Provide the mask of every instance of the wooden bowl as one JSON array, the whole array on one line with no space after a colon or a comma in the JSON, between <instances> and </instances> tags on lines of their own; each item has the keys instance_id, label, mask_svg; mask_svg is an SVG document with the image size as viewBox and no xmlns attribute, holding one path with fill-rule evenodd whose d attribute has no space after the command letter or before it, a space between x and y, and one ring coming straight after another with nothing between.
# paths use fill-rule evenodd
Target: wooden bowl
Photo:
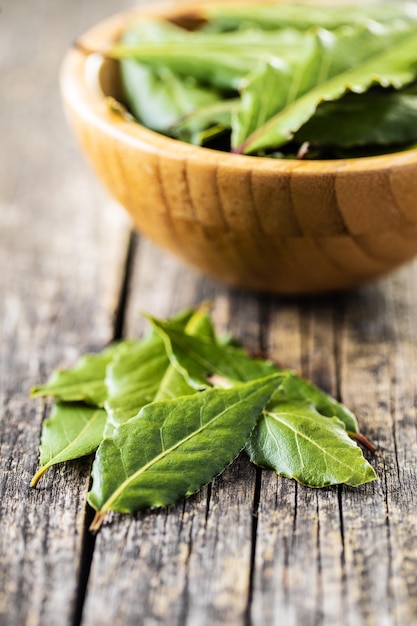
<instances>
[{"instance_id":1,"label":"wooden bowl","mask_svg":"<svg viewBox=\"0 0 417 626\"><path fill-rule=\"evenodd\" d=\"M348 288L378 276L413 258L417 253L417 149L375 157L326 161L295 161L236 155L193 146L155 133L109 109L103 95L118 95L117 64L94 55L89 57L74 48L67 53L62 66L61 85L66 111L83 150L112 195L127 209L137 229L162 247L208 275L229 284L251 289L288 294L303 294ZM163 14L176 20L191 5L182 3L167 8L155 5L115 16L95 26L81 38L83 43L92 49L103 49L119 38L128 25L144 16Z\"/></svg>"}]
</instances>

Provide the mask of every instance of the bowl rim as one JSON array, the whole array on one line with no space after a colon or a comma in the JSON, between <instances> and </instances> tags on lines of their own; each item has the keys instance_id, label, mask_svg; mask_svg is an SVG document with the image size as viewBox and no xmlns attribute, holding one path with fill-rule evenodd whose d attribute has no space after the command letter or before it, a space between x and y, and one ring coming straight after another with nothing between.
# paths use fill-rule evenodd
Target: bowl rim
<instances>
[{"instance_id":1,"label":"bowl rim","mask_svg":"<svg viewBox=\"0 0 417 626\"><path fill-rule=\"evenodd\" d=\"M179 2L160 2L145 5L117 13L97 23L82 34L74 45L68 49L61 64L60 73L60 89L66 107L72 108L86 121L114 139L149 153L197 161L203 161L216 166L220 165L242 171L259 170L273 174L281 172L314 176L339 172L348 175L417 165L417 148L373 156L320 160L284 159L237 154L194 145L163 135L146 127L135 120L127 118L109 107L102 89L101 73L106 68L106 59L99 53L87 54L80 49L79 44L87 49L99 50L109 46L118 38L132 21L154 17L180 18L186 12L212 2L208 0L187 0ZM217 4L232 3L242 3L241 0L217 0ZM277 4L277 0L261 0L265 4ZM255 0L249 1L243 2L251 5Z\"/></svg>"}]
</instances>

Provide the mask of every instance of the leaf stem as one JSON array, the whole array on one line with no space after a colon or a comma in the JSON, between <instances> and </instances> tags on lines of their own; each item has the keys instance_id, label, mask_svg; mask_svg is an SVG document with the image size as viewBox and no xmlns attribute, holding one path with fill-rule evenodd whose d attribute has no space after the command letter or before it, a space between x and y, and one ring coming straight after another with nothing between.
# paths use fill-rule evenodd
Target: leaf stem
<instances>
[{"instance_id":1,"label":"leaf stem","mask_svg":"<svg viewBox=\"0 0 417 626\"><path fill-rule=\"evenodd\" d=\"M100 529L104 520L106 513L105 511L96 511L95 515L89 529L93 534L96 534Z\"/></svg>"},{"instance_id":2,"label":"leaf stem","mask_svg":"<svg viewBox=\"0 0 417 626\"><path fill-rule=\"evenodd\" d=\"M41 467L40 467L38 471L36 472L31 481L30 486L33 488L37 486L39 480L49 467L50 466L46 465Z\"/></svg>"},{"instance_id":3,"label":"leaf stem","mask_svg":"<svg viewBox=\"0 0 417 626\"><path fill-rule=\"evenodd\" d=\"M361 433L357 432L348 431L348 435L355 440L360 443L367 449L373 453L375 453L377 449L377 447L369 440L363 435Z\"/></svg>"}]
</instances>

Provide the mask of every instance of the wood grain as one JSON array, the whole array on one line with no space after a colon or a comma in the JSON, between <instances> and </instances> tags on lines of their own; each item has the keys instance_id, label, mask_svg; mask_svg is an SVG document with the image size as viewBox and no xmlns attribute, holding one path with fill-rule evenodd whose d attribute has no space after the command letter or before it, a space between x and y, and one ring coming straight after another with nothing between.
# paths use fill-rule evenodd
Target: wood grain
<instances>
[{"instance_id":1,"label":"wood grain","mask_svg":"<svg viewBox=\"0 0 417 626\"><path fill-rule=\"evenodd\" d=\"M245 623L250 595L253 521L252 516L256 493L256 470L250 466L246 458L242 458L198 495L165 511L137 515L135 521L125 516L114 516L97 537L84 614L84 623L88 625L107 620L114 624L129 624L224 625ZM156 315L168 315L182 307L208 299L213 301L213 315L219 329L226 330L230 313L230 295L224 288L200 278L173 262L146 242L139 241L130 284L130 295L126 318L126 335L131 336L144 331L137 311L144 308ZM111 592L111 582L116 578L123 582ZM121 529L120 534L114 535L114 523ZM246 314L246 329L251 325ZM142 602L134 601L140 595ZM109 543L115 548L109 551ZM123 604L117 599L123 596ZM149 270L152 266L152 280Z\"/></svg>"},{"instance_id":2,"label":"wood grain","mask_svg":"<svg viewBox=\"0 0 417 626\"><path fill-rule=\"evenodd\" d=\"M1 408L0 509L0 623L5 624L71 624L77 612L78 592L83 565L81 561L85 512L85 496L89 481L89 462L51 469L35 491L30 489L29 482L38 462L38 446L41 421L46 412L40 402L28 399L29 387L44 380L57 365L71 365L81 352L101 348L111 339L126 250L126 220L92 181L71 140L61 110L57 84L58 66L68 42L93 18L85 6L83 16L66 2L34 2L12 2L3 7L1 70L3 88L0 127L2 149L0 223L0 404Z\"/></svg>"},{"instance_id":3,"label":"wood grain","mask_svg":"<svg viewBox=\"0 0 417 626\"><path fill-rule=\"evenodd\" d=\"M412 573L415 552L412 509L415 501L411 475L407 480L408 515L401 517L401 490L393 475L399 471L395 463L389 471L389 448L398 449L397 430L392 429L391 401L383 403L380 396L391 395L392 373L384 365L386 358L400 364L404 376L406 371L404 356L414 362L416 330L411 321L416 293L411 287L416 269L415 265L388 280L355 293L313 300L285 301L226 291L206 282L205 295L212 289L214 316L220 329L228 326L250 349L266 349L282 365L291 366L354 408L361 419L362 431L380 447L374 459L380 478L377 483L357 489L330 488L316 492L266 472L251 472L245 457L220 480L230 484L221 495L223 502L220 510L213 509L217 480L211 490L168 511L139 517L135 531L125 516L111 523L129 528L129 535L109 550L115 534L108 526L97 541L85 613L86 624L93 624L99 610L102 617L113 607L112 617L117 623L228 624L392 624L411 623L417 616L412 595L417 578ZM131 300L136 311L138 301L147 301L156 313L168 315L167 303L173 296L179 305L178 281L182 275L187 302L193 301L195 275L166 264L166 257L145 242L141 247L131 285ZM111 601L103 611L100 600L106 593L109 571L120 573L129 566L127 598L131 598L132 589L148 600L142 607L129 600L123 604L122 618ZM397 392L413 415L408 421L415 442L415 378L407 377L405 398ZM147 264L155 269L168 297L162 302L155 288L149 291ZM144 523L154 546L130 558L135 545L144 543ZM225 571L230 572L222 584L229 601L226 613L216 600ZM244 500L237 509L234 499L244 492ZM127 316L138 329L137 315ZM398 300L397 288L403 289L404 297ZM391 531L387 520L395 512ZM224 540L225 525L230 531ZM250 542L252 557L247 556ZM244 612L243 598L248 604Z\"/></svg>"},{"instance_id":4,"label":"wood grain","mask_svg":"<svg viewBox=\"0 0 417 626\"><path fill-rule=\"evenodd\" d=\"M415 522L412 501L415 506L415 489L402 461L399 467L398 454L415 448L415 376L413 363L415 359L415 329L410 321L414 308L415 286L407 282L414 270L409 269L391 279L348 296L307 305L302 309L301 340L291 345L291 352L295 353L294 366L333 393L339 393L341 400L353 409L360 418L361 430L377 444L379 450L372 460L380 477L378 482L358 489L334 488L313 492L300 486L288 485L265 471L263 475L257 535L253 613L254 623L273 624L281 620L287 624L390 624L413 623L417 616L413 598L416 578L410 575L415 556ZM277 341L272 322L271 348L285 358L289 343ZM399 393L404 404L398 412L398 392L402 379L409 392ZM407 495L402 506L400 481L403 471ZM408 438L399 443L398 435L408 429ZM411 368L403 369L405 351ZM395 289L404 288L405 301ZM396 419L401 421L402 427L394 425ZM271 503L275 504L276 510L271 511Z\"/></svg>"}]
</instances>

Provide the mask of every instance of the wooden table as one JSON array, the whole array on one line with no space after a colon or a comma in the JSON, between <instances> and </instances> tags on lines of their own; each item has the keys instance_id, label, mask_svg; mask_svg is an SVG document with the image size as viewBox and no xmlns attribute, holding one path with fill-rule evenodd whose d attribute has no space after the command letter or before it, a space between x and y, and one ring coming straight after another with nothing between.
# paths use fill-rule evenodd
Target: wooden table
<instances>
[{"instance_id":1,"label":"wooden table","mask_svg":"<svg viewBox=\"0 0 417 626\"><path fill-rule=\"evenodd\" d=\"M318 298L292 300L236 292L207 280L130 233L130 224L121 209L101 190L80 155L62 116L57 84L58 64L72 39L97 20L132 4L127 0L5 0L0 17L1 110L0 233L0 373L1 435L0 624L7 626L145 625L233 626L406 625L417 623L416 459L417 265L412 264L387 278L353 292ZM217 329L232 331L248 348L267 350L282 366L291 367L343 401L358 415L362 430L379 448L371 459L380 480L364 487L313 490L252 467L244 456L198 495L167 510L110 516L96 539L86 530L92 514L85 506L91 459L52 468L35 490L28 486L38 461L39 434L45 411L42 402L27 399L29 387L44 380L56 366L71 366L82 352L100 349L117 336L141 336L146 325L138 312L143 310L162 316L210 298Z\"/></svg>"}]
</instances>

